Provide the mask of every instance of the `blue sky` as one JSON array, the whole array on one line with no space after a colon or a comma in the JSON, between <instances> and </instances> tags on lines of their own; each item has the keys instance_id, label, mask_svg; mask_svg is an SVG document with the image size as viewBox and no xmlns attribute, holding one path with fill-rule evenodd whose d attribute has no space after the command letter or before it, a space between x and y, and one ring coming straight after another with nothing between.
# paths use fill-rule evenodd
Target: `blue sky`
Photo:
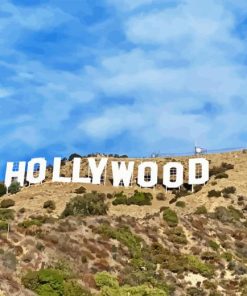
<instances>
[{"instance_id":1,"label":"blue sky","mask_svg":"<svg viewBox=\"0 0 247 296\"><path fill-rule=\"evenodd\" d=\"M0 128L1 136L0 149L1 165L7 160L17 160L28 159L34 156L66 156L74 152L85 154L98 151L134 155L148 155L154 151L161 152L171 151L176 152L190 151L195 142L210 149L215 149L223 147L247 146L247 66L247 0L99 0L95 1L89 0L1 0L0 5Z\"/></svg>"}]
</instances>

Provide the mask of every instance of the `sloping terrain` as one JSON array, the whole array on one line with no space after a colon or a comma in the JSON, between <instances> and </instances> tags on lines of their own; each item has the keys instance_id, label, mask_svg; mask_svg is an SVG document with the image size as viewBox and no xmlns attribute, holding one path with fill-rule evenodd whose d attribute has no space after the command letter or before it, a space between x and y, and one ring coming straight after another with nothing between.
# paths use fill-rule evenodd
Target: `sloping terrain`
<instances>
[{"instance_id":1,"label":"sloping terrain","mask_svg":"<svg viewBox=\"0 0 247 296\"><path fill-rule=\"evenodd\" d=\"M4 295L117 295L247 295L247 162L247 153L241 151L222 154L205 156L210 162L210 180L205 186L196 188L196 193L191 193L186 186L179 191L166 191L160 184L154 189L144 190L135 185L129 189L119 188L118 191L110 185L111 171L107 171L107 181L105 185L93 185L69 184L51 183L49 171L46 182L40 185L26 187L16 194L1 197L1 201L9 199L14 200L15 204L7 205L1 204L0 215L0 287ZM63 174L68 175L72 166L71 162L66 162L63 168ZM186 164L188 159L183 157L174 159ZM171 159L157 159L161 166Z\"/></svg>"}]
</instances>

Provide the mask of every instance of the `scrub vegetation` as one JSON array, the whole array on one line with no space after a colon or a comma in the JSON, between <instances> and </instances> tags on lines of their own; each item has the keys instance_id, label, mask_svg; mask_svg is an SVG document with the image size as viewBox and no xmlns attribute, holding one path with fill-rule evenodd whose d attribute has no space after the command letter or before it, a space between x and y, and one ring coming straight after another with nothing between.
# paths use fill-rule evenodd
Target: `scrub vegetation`
<instances>
[{"instance_id":1,"label":"scrub vegetation","mask_svg":"<svg viewBox=\"0 0 247 296\"><path fill-rule=\"evenodd\" d=\"M44 296L164 296L189 295L205 295L215 296L236 295L245 296L247 292L247 207L246 172L241 170L247 163L246 153L238 152L235 158L232 154L212 157L210 164L210 180L203 186L195 187L193 193L189 184L185 184L178 190L167 190L160 184L155 188L145 190L137 186L127 189L122 187L117 189L110 186L71 184L53 184L49 182L34 186L27 187L14 194L6 194L5 187L0 185L0 274L0 295L29 296L39 295ZM72 163L64 158L63 175L68 176L66 169Z\"/></svg>"}]
</instances>

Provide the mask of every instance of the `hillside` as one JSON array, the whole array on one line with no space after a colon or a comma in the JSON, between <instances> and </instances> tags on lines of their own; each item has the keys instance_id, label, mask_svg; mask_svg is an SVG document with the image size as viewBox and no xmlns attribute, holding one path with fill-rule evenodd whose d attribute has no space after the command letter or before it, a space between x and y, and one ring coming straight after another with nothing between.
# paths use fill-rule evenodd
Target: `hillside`
<instances>
[{"instance_id":1,"label":"hillside","mask_svg":"<svg viewBox=\"0 0 247 296\"><path fill-rule=\"evenodd\" d=\"M116 189L110 184L111 170L107 170L106 185L89 185L73 184L51 183L51 174L47 170L47 179L43 184L26 187L16 194L1 196L1 200L13 199L15 204L11 206L2 204L0 211L0 266L0 287L3 295L110 295L221 295L247 295L247 152L240 151L228 153L204 156L210 161L210 180L205 186L197 188L193 194L184 187L179 191L166 191L160 184L154 189L143 190L136 185L127 189L123 188ZM68 161L63 165L62 174L67 175L71 169L72 163ZM173 161L180 161L186 166L188 157L176 157ZM154 159L161 165L172 160L169 158ZM9 222L10 228L9 234L7 231Z\"/></svg>"}]
</instances>

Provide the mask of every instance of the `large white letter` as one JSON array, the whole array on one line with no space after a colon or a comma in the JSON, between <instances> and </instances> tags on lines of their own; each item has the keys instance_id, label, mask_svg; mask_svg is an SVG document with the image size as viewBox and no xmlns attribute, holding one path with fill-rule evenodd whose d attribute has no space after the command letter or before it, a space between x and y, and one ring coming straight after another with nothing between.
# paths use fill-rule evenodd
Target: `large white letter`
<instances>
[{"instance_id":1,"label":"large white letter","mask_svg":"<svg viewBox=\"0 0 247 296\"><path fill-rule=\"evenodd\" d=\"M138 184L142 187L146 188L155 186L157 184L158 178L158 167L156 163L154 162L142 162L138 167ZM145 181L145 172L147 168L150 168L150 181Z\"/></svg>"},{"instance_id":2,"label":"large white letter","mask_svg":"<svg viewBox=\"0 0 247 296\"><path fill-rule=\"evenodd\" d=\"M171 162L164 165L163 170L163 184L168 188L176 188L180 187L183 183L183 166L181 163L175 162ZM171 181L171 169L174 169L175 171L176 180L175 181Z\"/></svg>"},{"instance_id":3,"label":"large white letter","mask_svg":"<svg viewBox=\"0 0 247 296\"><path fill-rule=\"evenodd\" d=\"M26 163L25 161L20 161L22 162L19 162L18 170L14 170L14 162L7 162L6 172L5 177L5 185L7 188L11 185L12 181L12 178L16 178L17 179L17 183L18 181L22 187L24 184L25 173Z\"/></svg>"},{"instance_id":4,"label":"large white letter","mask_svg":"<svg viewBox=\"0 0 247 296\"><path fill-rule=\"evenodd\" d=\"M99 161L98 167L94 158L88 158L88 161L89 165L92 175L92 183L94 184L98 184L98 186L101 182L101 176L107 164L108 159L106 158L101 158L100 163Z\"/></svg>"},{"instance_id":5,"label":"large white letter","mask_svg":"<svg viewBox=\"0 0 247 296\"><path fill-rule=\"evenodd\" d=\"M197 185L204 184L209 180L209 161L203 158L197 158L195 159L190 159L189 162L189 184L193 185ZM202 166L201 167L199 178L196 173L196 166L198 165Z\"/></svg>"},{"instance_id":6,"label":"large white letter","mask_svg":"<svg viewBox=\"0 0 247 296\"><path fill-rule=\"evenodd\" d=\"M80 170L81 162L81 158L74 158L73 161L73 167L72 182L77 183L91 183L91 179L88 177L80 177Z\"/></svg>"},{"instance_id":7,"label":"large white letter","mask_svg":"<svg viewBox=\"0 0 247 296\"><path fill-rule=\"evenodd\" d=\"M113 182L113 186L117 187L119 185L122 180L125 187L131 186L130 185L131 179L133 174L134 166L134 161L130 161L128 164L128 168L126 168L126 164L124 161L120 161L120 166L118 161L112 161L112 166Z\"/></svg>"},{"instance_id":8,"label":"large white letter","mask_svg":"<svg viewBox=\"0 0 247 296\"><path fill-rule=\"evenodd\" d=\"M71 178L69 177L60 177L61 163L61 159L60 157L56 157L54 158L53 171L53 182L60 182L67 183L71 182Z\"/></svg>"},{"instance_id":9,"label":"large white letter","mask_svg":"<svg viewBox=\"0 0 247 296\"><path fill-rule=\"evenodd\" d=\"M31 159L28 163L27 176L26 178L29 183L36 184L41 183L44 179L45 181L46 169L47 161L43 158L33 158L35 159ZM34 173L35 165L37 165L38 163L39 167L38 176L34 176Z\"/></svg>"}]
</instances>

